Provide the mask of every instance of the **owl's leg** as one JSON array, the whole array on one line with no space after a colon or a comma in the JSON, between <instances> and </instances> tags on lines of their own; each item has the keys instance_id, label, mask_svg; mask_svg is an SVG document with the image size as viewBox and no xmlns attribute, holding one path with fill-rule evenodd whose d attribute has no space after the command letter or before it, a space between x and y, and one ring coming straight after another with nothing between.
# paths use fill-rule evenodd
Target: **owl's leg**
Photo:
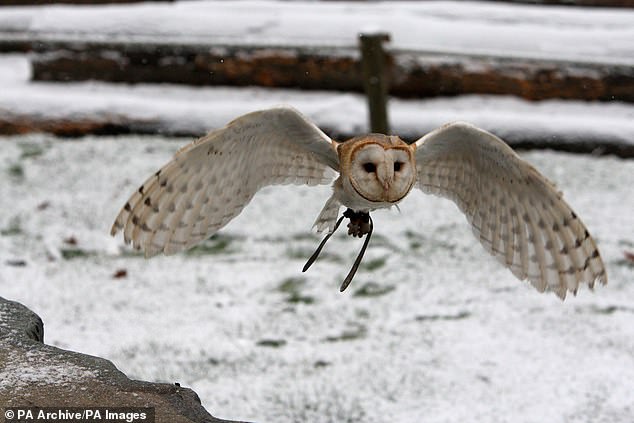
<instances>
[{"instance_id":1,"label":"owl's leg","mask_svg":"<svg viewBox=\"0 0 634 423\"><path fill-rule=\"evenodd\" d=\"M313 228L317 228L317 232L323 232L325 229L329 232L333 232L336 221L339 214L339 210L341 206L340 201L333 194L328 200L321 211L314 223Z\"/></svg>"},{"instance_id":2,"label":"owl's leg","mask_svg":"<svg viewBox=\"0 0 634 423\"><path fill-rule=\"evenodd\" d=\"M367 234L365 241L350 271L344 280L340 288L341 293L348 287L357 271L368 245L373 229L373 222L368 212L356 212L348 208L344 213L337 221L332 232L328 233L321 242L316 250L307 262L301 272L306 272L318 257L325 244L340 225L344 218L349 218L350 222L348 225L348 234L354 236L361 237Z\"/></svg>"},{"instance_id":3,"label":"owl's leg","mask_svg":"<svg viewBox=\"0 0 634 423\"><path fill-rule=\"evenodd\" d=\"M344 280L340 288L340 292L343 292L351 282L361 262L373 231L373 222L369 214L370 213L356 213L364 215L361 218L362 221L358 228L360 235L357 235L361 238L362 234L367 234L365 241L349 273ZM349 228L349 234L354 236L356 235L351 233L351 225L356 224L352 219L348 226ZM349 208L346 212L350 210Z\"/></svg>"},{"instance_id":4,"label":"owl's leg","mask_svg":"<svg viewBox=\"0 0 634 423\"><path fill-rule=\"evenodd\" d=\"M316 250L313 254L308 260L304 267L303 266L302 272L306 272L318 257L325 244L328 240L334 233L337 229L345 216L341 216L337 221L332 231L327 234L321 242Z\"/></svg>"}]
</instances>

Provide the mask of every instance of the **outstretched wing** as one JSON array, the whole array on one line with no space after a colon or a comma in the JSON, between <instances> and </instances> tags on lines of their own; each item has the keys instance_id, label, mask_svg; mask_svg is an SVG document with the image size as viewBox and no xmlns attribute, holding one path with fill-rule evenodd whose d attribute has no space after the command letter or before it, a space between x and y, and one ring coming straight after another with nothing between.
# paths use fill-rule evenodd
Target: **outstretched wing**
<instances>
[{"instance_id":1,"label":"outstretched wing","mask_svg":"<svg viewBox=\"0 0 634 423\"><path fill-rule=\"evenodd\" d=\"M339 167L339 161L332 141L323 132L292 108L280 107L246 114L184 147L176 153L172 160L150 177L132 195L118 215L111 229L112 236L122 229L125 242L145 251L146 257L162 252L171 254L188 248L212 235L240 213L260 187L276 184L304 184L313 185L330 183Z\"/></svg>"},{"instance_id":2,"label":"outstretched wing","mask_svg":"<svg viewBox=\"0 0 634 423\"><path fill-rule=\"evenodd\" d=\"M474 233L486 250L512 271L521 280L528 279L540 292L551 289L563 300L568 290L576 294L579 284L588 284L591 289L597 279L604 284L608 282L605 268L595 243L584 225L552 183L521 158L498 137L466 123L454 123L441 127L416 141L417 186L426 193L439 195L453 200L466 215Z\"/></svg>"}]
</instances>

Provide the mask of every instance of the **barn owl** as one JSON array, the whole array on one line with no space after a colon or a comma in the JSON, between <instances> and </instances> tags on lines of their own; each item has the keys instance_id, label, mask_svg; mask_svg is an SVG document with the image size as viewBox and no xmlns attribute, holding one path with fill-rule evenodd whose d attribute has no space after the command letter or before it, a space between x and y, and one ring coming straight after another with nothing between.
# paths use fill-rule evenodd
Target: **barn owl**
<instances>
[{"instance_id":1,"label":"barn owl","mask_svg":"<svg viewBox=\"0 0 634 423\"><path fill-rule=\"evenodd\" d=\"M150 177L133 193L116 218L111 230L113 236L122 229L125 242L145 252L146 258L158 253L171 254L188 248L209 237L236 217L261 187L278 184L332 184L332 193L315 221L316 231L328 233L305 266L304 271L314 262L325 243L345 217L349 219L348 234L359 237L367 236L352 269L341 286L342 291L348 286L360 262L374 228L369 212L398 204L414 188L452 200L466 216L474 234L484 248L521 280L529 280L540 292L551 290L564 300L567 290L576 294L580 283L592 288L596 280L607 284L606 271L595 242L580 219L565 201L556 187L496 136L467 123L457 122L440 127L409 145L398 137L376 134L359 136L344 142L334 141L292 107L278 107L246 114L180 149L170 161ZM339 218L341 206L348 208Z\"/></svg>"}]
</instances>

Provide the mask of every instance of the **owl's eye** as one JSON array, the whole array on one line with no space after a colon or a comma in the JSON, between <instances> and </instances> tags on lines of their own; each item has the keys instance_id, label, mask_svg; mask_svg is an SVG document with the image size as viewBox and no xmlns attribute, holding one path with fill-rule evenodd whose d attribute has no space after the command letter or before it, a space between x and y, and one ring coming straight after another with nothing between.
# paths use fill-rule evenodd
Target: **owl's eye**
<instances>
[{"instance_id":1,"label":"owl's eye","mask_svg":"<svg viewBox=\"0 0 634 423\"><path fill-rule=\"evenodd\" d=\"M400 171L404 163L399 161L396 162L395 161L393 166L394 172L396 172Z\"/></svg>"},{"instance_id":2,"label":"owl's eye","mask_svg":"<svg viewBox=\"0 0 634 423\"><path fill-rule=\"evenodd\" d=\"M364 163L363 166L364 170L369 173L373 173L376 172L376 165L373 163L367 162L369 163Z\"/></svg>"}]
</instances>

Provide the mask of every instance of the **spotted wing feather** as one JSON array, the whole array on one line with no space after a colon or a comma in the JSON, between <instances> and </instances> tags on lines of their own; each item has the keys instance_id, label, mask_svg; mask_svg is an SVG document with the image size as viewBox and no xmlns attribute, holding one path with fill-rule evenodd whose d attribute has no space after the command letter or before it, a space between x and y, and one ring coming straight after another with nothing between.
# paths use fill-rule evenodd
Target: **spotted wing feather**
<instances>
[{"instance_id":1,"label":"spotted wing feather","mask_svg":"<svg viewBox=\"0 0 634 423\"><path fill-rule=\"evenodd\" d=\"M277 184L330 184L339 167L338 158L330 139L314 125L293 109L286 107L279 107L245 115L179 150L172 160L151 176L133 193L120 212L111 229L112 236L122 230L126 241L149 256L162 252L170 254L186 249L209 237L238 215L261 187Z\"/></svg>"},{"instance_id":2,"label":"spotted wing feather","mask_svg":"<svg viewBox=\"0 0 634 423\"><path fill-rule=\"evenodd\" d=\"M521 158L500 139L487 132L465 123L455 123L439 128L416 142L417 185L422 191L452 199L465 214L475 235L487 251L508 268L521 280L527 279L541 292L552 289L562 300L568 291L576 293L580 284L587 284L591 289L597 280L607 284L606 271L595 242L584 225L552 183Z\"/></svg>"}]
</instances>

